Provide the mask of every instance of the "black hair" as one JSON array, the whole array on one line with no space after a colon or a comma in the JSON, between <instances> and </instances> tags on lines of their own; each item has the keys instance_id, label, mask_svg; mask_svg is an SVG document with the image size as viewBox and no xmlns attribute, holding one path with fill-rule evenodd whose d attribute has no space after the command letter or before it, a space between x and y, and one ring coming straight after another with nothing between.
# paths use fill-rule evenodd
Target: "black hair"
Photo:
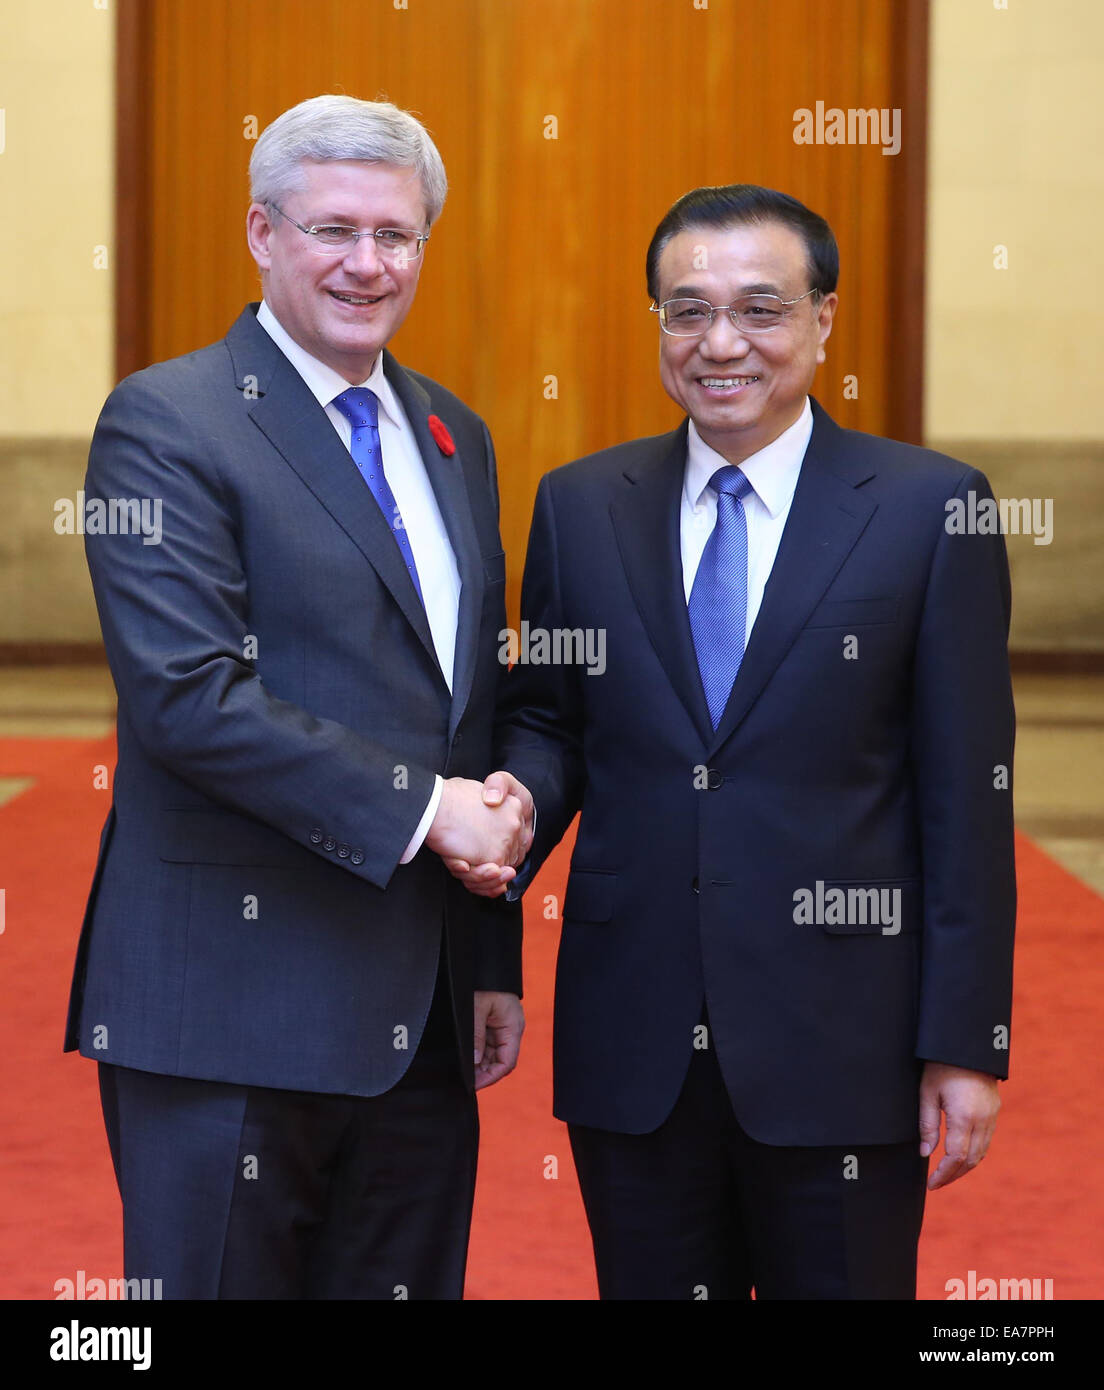
<instances>
[{"instance_id":1,"label":"black hair","mask_svg":"<svg viewBox=\"0 0 1104 1390\"><path fill-rule=\"evenodd\" d=\"M822 296L836 290L839 268L839 251L834 235L827 221L790 195L756 185L734 185L697 187L679 198L661 220L649 244L646 261L647 288L650 296L658 302L658 264L662 251L675 235L690 228L704 226L727 228L749 224L776 223L789 227L800 235L805 245L812 288Z\"/></svg>"}]
</instances>

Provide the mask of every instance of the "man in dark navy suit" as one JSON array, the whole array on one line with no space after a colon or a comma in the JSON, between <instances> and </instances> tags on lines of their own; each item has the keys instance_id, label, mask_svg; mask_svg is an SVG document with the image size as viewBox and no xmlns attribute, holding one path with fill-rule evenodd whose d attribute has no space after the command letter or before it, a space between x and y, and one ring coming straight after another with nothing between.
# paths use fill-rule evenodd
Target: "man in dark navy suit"
<instances>
[{"instance_id":1,"label":"man in dark navy suit","mask_svg":"<svg viewBox=\"0 0 1104 1390\"><path fill-rule=\"evenodd\" d=\"M568 1123L604 1298L913 1298L924 1193L966 1174L986 1153L998 1110L997 1079L1006 1076L1015 900L1010 777L1014 723L1007 654L1010 579L1001 535L958 534L949 513L991 491L978 471L929 451L841 429L808 396L837 305L838 248L827 222L788 196L751 185L693 190L663 217L647 254L648 287L658 319L661 382L689 417L671 434L618 446L547 474L537 494L521 606L532 651L581 651L561 634L603 634L605 665L543 664L522 651L507 683L496 760L532 790L538 816L533 852L521 871L452 864L476 893L515 895L582 811L563 911L555 1012L555 1112ZM927 1177L946 1115L945 1153Z\"/></svg>"},{"instance_id":2,"label":"man in dark navy suit","mask_svg":"<svg viewBox=\"0 0 1104 1390\"><path fill-rule=\"evenodd\" d=\"M90 535L87 554L119 702L119 761L79 949L65 1046L99 1061L104 1113L123 1204L126 1276L160 1278L166 1298L457 1298L462 1295L479 1131L473 1091L513 1069L520 1040L520 909L466 895L440 862L446 852L516 863L529 848L531 801L514 782L496 806L485 805L480 781L489 769L505 579L493 449L484 423L442 386L404 368L384 349L412 305L426 242L446 196L444 166L425 129L394 106L328 95L287 110L256 141L247 229L265 299L245 309L223 342L133 375L112 392L95 431L86 485L88 499L156 499L161 535Z\"/></svg>"}]
</instances>

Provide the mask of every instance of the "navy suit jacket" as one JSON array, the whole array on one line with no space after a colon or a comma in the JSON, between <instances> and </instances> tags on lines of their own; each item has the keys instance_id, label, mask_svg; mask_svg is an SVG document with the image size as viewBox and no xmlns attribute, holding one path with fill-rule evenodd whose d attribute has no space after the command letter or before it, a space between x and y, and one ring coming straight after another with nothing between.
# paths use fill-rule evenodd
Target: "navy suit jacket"
<instances>
[{"instance_id":1,"label":"navy suit jacket","mask_svg":"<svg viewBox=\"0 0 1104 1390\"><path fill-rule=\"evenodd\" d=\"M900 1143L918 1136L917 1080L924 1058L1006 1076L1015 898L1010 772L1015 727L1006 647L1011 595L1003 537L947 533L947 499L991 495L983 474L943 455L839 428L814 401L814 425L784 534L722 723L712 732L684 599L679 529L687 427L606 450L545 475L537 492L521 609L532 628L606 631L606 672L518 661L504 685L497 758L531 788L538 812L535 844L517 890L582 811L563 909L555 1010L555 1110L560 1119L615 1131L648 1133L669 1115L686 1075L703 1006L737 1118L754 1139L780 1145ZM885 904L900 903L897 933L869 909L807 923L798 905L818 886L822 903L832 888L886 890Z\"/></svg>"},{"instance_id":2,"label":"navy suit jacket","mask_svg":"<svg viewBox=\"0 0 1104 1390\"><path fill-rule=\"evenodd\" d=\"M520 909L468 896L428 849L399 866L439 774L482 778L489 770L505 574L493 449L484 423L452 394L385 355L385 370L409 418L457 559L462 583L452 695L439 667L424 611L387 523L323 409L257 319L251 304L221 343L139 372L111 393L94 434L85 488L87 497L161 499L163 536L87 535L86 546L107 652L118 693L119 765L78 951L65 1046L102 1061L161 1073L309 1091L372 1095L393 1087L415 1054L433 995L440 950L447 950L461 1065L471 1081L473 988L520 991ZM431 413L446 423L457 449L446 457L427 427Z\"/></svg>"}]
</instances>

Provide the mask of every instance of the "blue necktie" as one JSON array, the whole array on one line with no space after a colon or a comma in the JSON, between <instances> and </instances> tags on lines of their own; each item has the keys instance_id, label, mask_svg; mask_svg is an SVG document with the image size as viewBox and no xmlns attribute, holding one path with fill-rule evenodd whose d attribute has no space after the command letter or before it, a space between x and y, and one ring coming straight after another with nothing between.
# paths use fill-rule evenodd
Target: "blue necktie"
<instances>
[{"instance_id":1,"label":"blue necktie","mask_svg":"<svg viewBox=\"0 0 1104 1390\"><path fill-rule=\"evenodd\" d=\"M744 654L747 605L747 526L742 499L752 491L750 482L737 467L729 465L718 470L709 481L717 493L717 522L704 549L693 583L688 605L688 614L703 685L714 730L718 728Z\"/></svg>"},{"instance_id":2,"label":"blue necktie","mask_svg":"<svg viewBox=\"0 0 1104 1390\"><path fill-rule=\"evenodd\" d=\"M352 424L351 452L353 460L376 500L391 530L419 597L424 602L411 546L400 512L384 471L378 427L378 399L369 388L350 388L331 402Z\"/></svg>"}]
</instances>

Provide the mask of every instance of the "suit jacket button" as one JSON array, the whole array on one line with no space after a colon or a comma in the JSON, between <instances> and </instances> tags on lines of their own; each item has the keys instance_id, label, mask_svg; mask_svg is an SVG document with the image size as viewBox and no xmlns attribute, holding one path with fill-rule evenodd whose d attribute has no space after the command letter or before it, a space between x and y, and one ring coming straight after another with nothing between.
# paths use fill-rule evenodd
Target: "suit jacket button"
<instances>
[{"instance_id":1,"label":"suit jacket button","mask_svg":"<svg viewBox=\"0 0 1104 1390\"><path fill-rule=\"evenodd\" d=\"M462 735L458 731L453 737L452 743L454 747L459 745L462 741Z\"/></svg>"},{"instance_id":2,"label":"suit jacket button","mask_svg":"<svg viewBox=\"0 0 1104 1390\"><path fill-rule=\"evenodd\" d=\"M708 789L713 790L719 789L724 783L724 776L719 770L713 769L709 769L707 775L707 783Z\"/></svg>"},{"instance_id":3,"label":"suit jacket button","mask_svg":"<svg viewBox=\"0 0 1104 1390\"><path fill-rule=\"evenodd\" d=\"M699 879L696 875L692 880L691 886L693 893L698 894L700 893L699 884Z\"/></svg>"},{"instance_id":4,"label":"suit jacket button","mask_svg":"<svg viewBox=\"0 0 1104 1390\"><path fill-rule=\"evenodd\" d=\"M364 853L358 849L352 851L350 858L351 863L358 866L364 862Z\"/></svg>"},{"instance_id":5,"label":"suit jacket button","mask_svg":"<svg viewBox=\"0 0 1104 1390\"><path fill-rule=\"evenodd\" d=\"M335 838L331 836L327 836L323 843L324 850L331 852L335 849L337 843Z\"/></svg>"},{"instance_id":6,"label":"suit jacket button","mask_svg":"<svg viewBox=\"0 0 1104 1390\"><path fill-rule=\"evenodd\" d=\"M310 840L312 844L320 844L323 839L323 831L319 828L313 828L310 834Z\"/></svg>"},{"instance_id":7,"label":"suit jacket button","mask_svg":"<svg viewBox=\"0 0 1104 1390\"><path fill-rule=\"evenodd\" d=\"M337 853L338 857L344 859L350 857L350 847L346 844L342 844L338 846Z\"/></svg>"}]
</instances>

